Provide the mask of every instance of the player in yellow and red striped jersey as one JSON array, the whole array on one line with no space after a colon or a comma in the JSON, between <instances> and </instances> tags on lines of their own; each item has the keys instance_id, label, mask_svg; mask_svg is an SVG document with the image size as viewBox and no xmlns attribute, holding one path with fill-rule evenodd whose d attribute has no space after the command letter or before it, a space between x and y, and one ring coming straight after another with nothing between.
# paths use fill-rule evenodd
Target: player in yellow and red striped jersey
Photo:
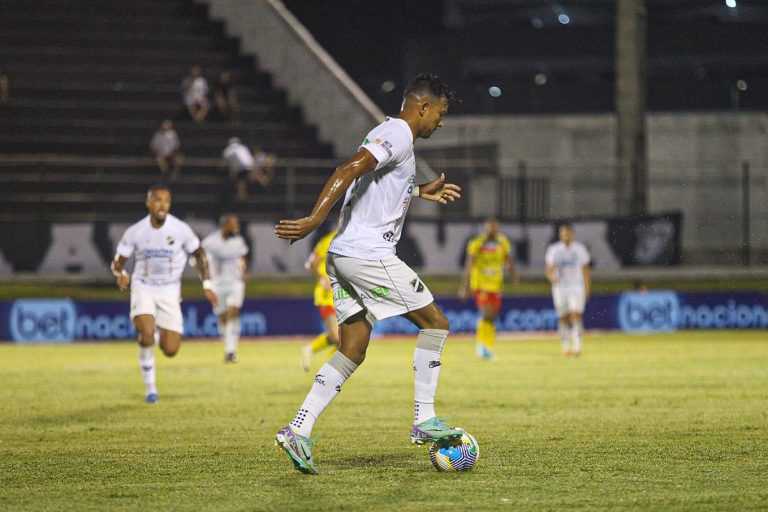
<instances>
[{"instance_id":1,"label":"player in yellow and red striped jersey","mask_svg":"<svg viewBox=\"0 0 768 512\"><path fill-rule=\"evenodd\" d=\"M459 292L460 298L467 299L469 289L473 293L479 313L476 336L476 350L478 357L488 360L492 359L496 333L495 322L501 307L505 270L514 284L519 281L516 271L509 239L500 233L498 220L491 218L486 221L482 235L473 238L468 242L466 250L466 261Z\"/></svg>"}]
</instances>

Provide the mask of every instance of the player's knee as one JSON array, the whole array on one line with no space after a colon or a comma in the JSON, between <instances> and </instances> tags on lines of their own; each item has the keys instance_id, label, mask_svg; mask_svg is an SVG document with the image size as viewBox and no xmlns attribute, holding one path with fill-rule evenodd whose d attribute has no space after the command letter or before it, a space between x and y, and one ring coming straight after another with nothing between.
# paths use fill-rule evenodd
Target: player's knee
<instances>
[{"instance_id":1,"label":"player's knee","mask_svg":"<svg viewBox=\"0 0 768 512\"><path fill-rule=\"evenodd\" d=\"M166 357L172 358L173 357L178 353L179 347L161 347L161 349L163 353Z\"/></svg>"},{"instance_id":2,"label":"player's knee","mask_svg":"<svg viewBox=\"0 0 768 512\"><path fill-rule=\"evenodd\" d=\"M442 311L438 310L431 320L430 324L425 328L448 330L450 330L450 323L448 319Z\"/></svg>"},{"instance_id":3,"label":"player's knee","mask_svg":"<svg viewBox=\"0 0 768 512\"><path fill-rule=\"evenodd\" d=\"M138 336L138 340L139 344L143 347L150 347L154 345L155 341L153 332L140 332Z\"/></svg>"}]
</instances>

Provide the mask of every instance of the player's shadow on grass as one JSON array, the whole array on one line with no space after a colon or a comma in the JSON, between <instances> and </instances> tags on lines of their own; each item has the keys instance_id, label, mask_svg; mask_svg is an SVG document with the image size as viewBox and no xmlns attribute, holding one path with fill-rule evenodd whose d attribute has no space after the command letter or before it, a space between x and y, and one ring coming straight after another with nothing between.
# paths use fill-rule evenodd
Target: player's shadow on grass
<instances>
[{"instance_id":1,"label":"player's shadow on grass","mask_svg":"<svg viewBox=\"0 0 768 512\"><path fill-rule=\"evenodd\" d=\"M16 419L17 423L26 425L33 424L46 425L53 424L57 425L70 424L84 424L105 425L108 421L117 417L123 417L127 414L131 414L134 409L123 404L117 404L109 406L98 406L85 409L69 410L60 413L46 412L30 417L20 417ZM147 404L139 403L139 406L146 408ZM137 406L136 409L141 408Z\"/></svg>"},{"instance_id":2,"label":"player's shadow on grass","mask_svg":"<svg viewBox=\"0 0 768 512\"><path fill-rule=\"evenodd\" d=\"M357 455L345 457L338 457L334 454L332 459L320 461L321 465L326 465L336 470L347 470L354 469L373 468L378 471L413 469L418 469L419 462L422 458L428 462L428 456L424 452L421 457L406 457L401 454L391 453L389 454L383 453L367 455Z\"/></svg>"}]
</instances>

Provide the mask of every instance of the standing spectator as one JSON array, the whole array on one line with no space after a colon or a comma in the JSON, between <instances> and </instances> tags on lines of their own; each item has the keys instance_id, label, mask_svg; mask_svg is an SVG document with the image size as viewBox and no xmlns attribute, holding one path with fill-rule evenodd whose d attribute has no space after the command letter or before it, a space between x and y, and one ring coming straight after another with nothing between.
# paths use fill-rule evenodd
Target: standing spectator
<instances>
[{"instance_id":1,"label":"standing spectator","mask_svg":"<svg viewBox=\"0 0 768 512\"><path fill-rule=\"evenodd\" d=\"M180 152L181 144L177 133L173 128L172 120L164 120L159 128L155 133L151 141L150 146L161 173L164 177L168 175L170 170L170 178L175 179L179 174L183 158Z\"/></svg>"},{"instance_id":2,"label":"standing spectator","mask_svg":"<svg viewBox=\"0 0 768 512\"><path fill-rule=\"evenodd\" d=\"M10 83L8 77L3 72L1 67L0 70L0 106L4 105L8 103L10 99Z\"/></svg>"},{"instance_id":3,"label":"standing spectator","mask_svg":"<svg viewBox=\"0 0 768 512\"><path fill-rule=\"evenodd\" d=\"M230 71L223 71L217 78L214 85L214 97L216 105L222 116L231 126L235 126L239 124L239 106L236 92L232 83Z\"/></svg>"},{"instance_id":4,"label":"standing spectator","mask_svg":"<svg viewBox=\"0 0 768 512\"><path fill-rule=\"evenodd\" d=\"M275 165L277 158L276 154L265 152L259 144L253 146L252 152L254 160L254 179L265 189L269 186L274 177L275 171Z\"/></svg>"},{"instance_id":5,"label":"standing spectator","mask_svg":"<svg viewBox=\"0 0 768 512\"><path fill-rule=\"evenodd\" d=\"M190 75L184 78L181 85L184 103L191 118L198 123L204 120L210 108L210 103L207 96L209 91L208 81L202 75L202 69L198 66L193 66L190 70Z\"/></svg>"},{"instance_id":6,"label":"standing spectator","mask_svg":"<svg viewBox=\"0 0 768 512\"><path fill-rule=\"evenodd\" d=\"M233 137L229 139L227 146L221 155L227 160L229 168L229 175L235 187L235 199L238 201L246 201L248 194L248 182L253 181L253 173L255 166L255 161L251 152L248 147L242 144L239 138Z\"/></svg>"}]
</instances>

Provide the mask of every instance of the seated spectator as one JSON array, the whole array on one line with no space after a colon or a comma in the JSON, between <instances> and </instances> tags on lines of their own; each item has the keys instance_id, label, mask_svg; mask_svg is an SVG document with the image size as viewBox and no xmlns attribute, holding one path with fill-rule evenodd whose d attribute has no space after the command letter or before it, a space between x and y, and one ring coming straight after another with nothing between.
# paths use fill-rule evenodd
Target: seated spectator
<instances>
[{"instance_id":1,"label":"seated spectator","mask_svg":"<svg viewBox=\"0 0 768 512\"><path fill-rule=\"evenodd\" d=\"M277 158L276 154L269 153L263 150L260 145L254 145L252 150L254 161L254 171L257 175L255 179L266 189L271 183L275 174L275 165Z\"/></svg>"},{"instance_id":2,"label":"seated spectator","mask_svg":"<svg viewBox=\"0 0 768 512\"><path fill-rule=\"evenodd\" d=\"M210 108L210 103L207 96L209 91L208 83L202 75L201 67L195 66L190 69L190 75L184 78L181 85L184 103L191 118L198 123L204 120Z\"/></svg>"},{"instance_id":3,"label":"seated spectator","mask_svg":"<svg viewBox=\"0 0 768 512\"><path fill-rule=\"evenodd\" d=\"M177 133L173 128L173 123L169 120L164 120L159 128L155 133L151 141L150 146L161 173L164 177L168 176L170 171L170 179L175 179L179 174L183 158L180 152L181 144Z\"/></svg>"},{"instance_id":4,"label":"seated spectator","mask_svg":"<svg viewBox=\"0 0 768 512\"><path fill-rule=\"evenodd\" d=\"M4 105L8 103L10 99L10 83L8 77L3 72L0 67L0 106Z\"/></svg>"},{"instance_id":5,"label":"seated spectator","mask_svg":"<svg viewBox=\"0 0 768 512\"><path fill-rule=\"evenodd\" d=\"M214 85L214 98L218 109L224 119L232 126L236 126L239 122L239 106L236 92L233 86L230 72L224 71L217 78Z\"/></svg>"},{"instance_id":6,"label":"seated spectator","mask_svg":"<svg viewBox=\"0 0 768 512\"><path fill-rule=\"evenodd\" d=\"M248 183L254 180L253 170L255 162L252 154L248 147L242 144L239 138L235 137L229 139L228 144L221 155L227 160L229 169L229 176L233 183L235 188L235 199L238 201L246 201L248 194Z\"/></svg>"}]
</instances>

